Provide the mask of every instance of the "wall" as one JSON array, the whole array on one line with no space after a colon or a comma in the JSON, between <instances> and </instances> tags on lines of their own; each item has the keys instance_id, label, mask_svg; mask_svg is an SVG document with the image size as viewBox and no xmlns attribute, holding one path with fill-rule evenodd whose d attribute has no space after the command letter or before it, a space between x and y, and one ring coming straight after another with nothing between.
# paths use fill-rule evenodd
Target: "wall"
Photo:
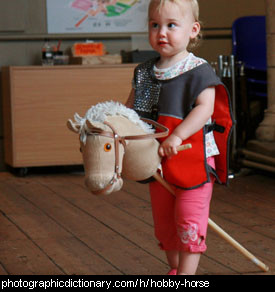
<instances>
[{"instance_id":1,"label":"wall","mask_svg":"<svg viewBox=\"0 0 275 292\"><path fill-rule=\"evenodd\" d=\"M74 42L78 40L93 39L97 39L97 35L88 34L78 35L47 35L46 10L46 0L0 0L0 67L14 65L39 65L41 61L41 50L45 38L49 38L55 43L62 38L61 50L68 51ZM231 29L232 23L236 18L246 15L261 15L265 14L265 1L253 0L200 0L201 18L203 25L203 29L204 39L201 45L195 52L197 54L211 62L216 61L219 54L229 55L231 52ZM122 50L131 51L131 39L129 35L116 35L100 36L100 40L104 43L107 49L111 53L118 53ZM0 109L0 170L6 169L3 162L3 145L2 115Z\"/></svg>"}]
</instances>

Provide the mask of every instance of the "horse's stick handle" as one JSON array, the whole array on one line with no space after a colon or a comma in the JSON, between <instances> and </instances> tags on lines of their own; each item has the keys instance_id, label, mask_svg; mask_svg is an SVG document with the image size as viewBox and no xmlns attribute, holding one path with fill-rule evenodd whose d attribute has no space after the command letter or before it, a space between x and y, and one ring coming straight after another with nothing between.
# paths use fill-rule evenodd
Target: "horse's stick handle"
<instances>
[{"instance_id":1,"label":"horse's stick handle","mask_svg":"<svg viewBox=\"0 0 275 292\"><path fill-rule=\"evenodd\" d=\"M171 185L165 180L164 180L162 176L157 172L153 177L168 190L171 194L175 196L175 193Z\"/></svg>"},{"instance_id":2,"label":"horse's stick handle","mask_svg":"<svg viewBox=\"0 0 275 292\"><path fill-rule=\"evenodd\" d=\"M259 260L234 239L221 228L213 221L209 218L208 221L208 225L219 235L226 241L241 253L247 258L250 260L262 270L266 272L269 270L269 267ZM175 196L175 192L171 185L166 181L165 181L159 173L154 174L154 178L166 188L171 194Z\"/></svg>"},{"instance_id":3,"label":"horse's stick handle","mask_svg":"<svg viewBox=\"0 0 275 292\"><path fill-rule=\"evenodd\" d=\"M240 244L227 233L214 222L209 218L208 221L208 225L219 235L226 241L229 243L236 249L255 264L262 270L266 272L269 271L269 267L267 266L262 262L258 259L251 253Z\"/></svg>"},{"instance_id":4,"label":"horse's stick handle","mask_svg":"<svg viewBox=\"0 0 275 292\"><path fill-rule=\"evenodd\" d=\"M177 151L181 151L192 148L192 144L188 143L189 144L185 144L177 147Z\"/></svg>"}]
</instances>

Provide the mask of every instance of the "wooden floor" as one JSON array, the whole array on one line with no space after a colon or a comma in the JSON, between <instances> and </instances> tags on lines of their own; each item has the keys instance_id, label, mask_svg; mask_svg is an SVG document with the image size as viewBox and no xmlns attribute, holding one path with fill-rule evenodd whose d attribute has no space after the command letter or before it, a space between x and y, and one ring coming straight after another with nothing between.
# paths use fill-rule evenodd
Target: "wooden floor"
<instances>
[{"instance_id":1,"label":"wooden floor","mask_svg":"<svg viewBox=\"0 0 275 292\"><path fill-rule=\"evenodd\" d=\"M122 191L108 196L95 197L86 190L83 184L83 175L79 173L69 173L31 174L24 178L19 178L7 173L0 173L0 274L43 274L58 275L62 274L91 275L98 274L117 275L121 274L144 275L165 274L168 270L164 255L158 248L153 233L153 226L147 185L126 181ZM216 185L211 206L211 218L219 225L263 262L270 266L271 271L266 274L275 274L275 177L258 174L251 174L233 179L229 188ZM259 268L249 261L222 239L209 229L207 241L208 249L201 259L197 274L263 274Z\"/></svg>"}]
</instances>

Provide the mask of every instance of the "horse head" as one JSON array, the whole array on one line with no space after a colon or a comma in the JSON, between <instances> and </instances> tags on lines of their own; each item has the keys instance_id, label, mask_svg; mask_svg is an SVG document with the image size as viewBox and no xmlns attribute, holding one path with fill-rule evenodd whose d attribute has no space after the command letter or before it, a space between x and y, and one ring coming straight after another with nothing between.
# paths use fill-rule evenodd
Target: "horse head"
<instances>
[{"instance_id":1,"label":"horse head","mask_svg":"<svg viewBox=\"0 0 275 292\"><path fill-rule=\"evenodd\" d=\"M69 129L80 135L80 145L83 158L85 174L85 184L92 193L97 194L108 194L120 190L123 184L123 178L138 181L146 179L155 174L160 163L160 158L158 154L159 144L155 138L151 128L146 123L142 122L134 111L118 103L107 102L107 108L113 108L99 121L94 121L91 117L95 111L99 116L98 110L102 104L98 104L90 109L84 118L75 115L76 122L68 121L67 125ZM114 107L119 107L115 111Z\"/></svg>"},{"instance_id":2,"label":"horse head","mask_svg":"<svg viewBox=\"0 0 275 292\"><path fill-rule=\"evenodd\" d=\"M86 137L85 140L80 139L80 149L82 153L85 173L85 184L90 191L94 194L108 194L120 190L123 184L123 181L121 177L122 161L125 146L119 141L116 144L115 137L110 136L113 132L106 124L96 123L86 120L84 125L86 133ZM69 120L68 123L68 128L81 135L79 131L79 125L76 124ZM117 152L122 155L117 156Z\"/></svg>"}]
</instances>

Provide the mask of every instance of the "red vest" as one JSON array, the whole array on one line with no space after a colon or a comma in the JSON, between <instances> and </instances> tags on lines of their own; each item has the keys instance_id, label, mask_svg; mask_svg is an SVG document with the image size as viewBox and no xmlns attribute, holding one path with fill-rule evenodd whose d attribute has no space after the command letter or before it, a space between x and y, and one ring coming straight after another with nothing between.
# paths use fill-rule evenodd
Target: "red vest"
<instances>
[{"instance_id":1,"label":"red vest","mask_svg":"<svg viewBox=\"0 0 275 292\"><path fill-rule=\"evenodd\" d=\"M141 82L136 82L136 92L134 108L137 112L143 116L148 116L148 112L152 113L157 109L158 114L157 121L168 128L170 134L178 126L194 107L198 96L202 91L208 87L214 86L216 92L214 113L212 116L213 125L205 127L184 141L183 144L192 143L192 148L181 152L169 159L164 158L162 163L164 178L170 183L185 189L190 189L198 187L205 183L210 181L210 173L213 171L206 161L205 144L205 135L209 129L213 131L216 143L218 147L220 154L215 156L216 172L218 179L221 183L227 184L228 180L229 156L229 150L230 138L234 123L230 103L230 99L226 89L209 64L205 63L172 79L161 81L155 79L152 73L152 66L153 62L150 61L138 66L135 71L135 81L138 81L144 74L152 79L152 83L146 81L146 86ZM152 92L158 92L158 98L156 103L156 96L146 93L146 90ZM151 109L147 109L144 104L152 105ZM152 96L152 100L149 100L150 96ZM160 138L160 143L164 140ZM143 96L146 96L146 101Z\"/></svg>"}]
</instances>

